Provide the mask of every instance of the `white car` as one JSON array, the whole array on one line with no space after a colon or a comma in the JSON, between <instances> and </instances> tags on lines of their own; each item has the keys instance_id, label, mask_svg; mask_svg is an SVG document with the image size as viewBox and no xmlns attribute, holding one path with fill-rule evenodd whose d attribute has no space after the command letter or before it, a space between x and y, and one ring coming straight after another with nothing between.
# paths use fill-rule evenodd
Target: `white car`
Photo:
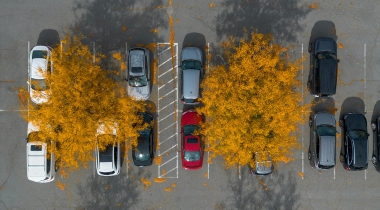
<instances>
[{"instance_id":1,"label":"white car","mask_svg":"<svg viewBox=\"0 0 380 210\"><path fill-rule=\"evenodd\" d=\"M128 53L128 64L126 80L128 83L127 87L128 93L131 97L137 100L147 100L150 95L150 89L151 85L150 82L151 78L150 73L150 67L149 50L142 48L131 48Z\"/></svg>"},{"instance_id":2,"label":"white car","mask_svg":"<svg viewBox=\"0 0 380 210\"><path fill-rule=\"evenodd\" d=\"M35 46L31 51L29 61L30 59L30 66L28 70L29 75L28 84L28 88L30 95L32 101L36 104L40 104L45 103L48 101L50 93L50 88L48 82L44 78L44 74L48 73L50 75L53 71L53 64L51 58L51 48L47 46Z\"/></svg>"},{"instance_id":3,"label":"white car","mask_svg":"<svg viewBox=\"0 0 380 210\"><path fill-rule=\"evenodd\" d=\"M53 141L46 143L41 141L40 139L38 126L35 126L33 123L29 122L28 127L26 152L27 164L27 176L29 180L40 183L45 183L53 181L55 177L56 171L57 170L55 161L56 161L54 152L55 148L55 142ZM51 153L48 152L51 146Z\"/></svg>"},{"instance_id":4,"label":"white car","mask_svg":"<svg viewBox=\"0 0 380 210\"><path fill-rule=\"evenodd\" d=\"M121 165L120 149L120 143L117 142L117 126L118 126L116 122L112 124L107 121L99 123L99 126L97 130L96 136L97 140L96 153L96 166L97 174L101 176L114 176L119 174ZM114 142L106 146L105 150L99 150L98 146L99 142L110 138L114 140Z\"/></svg>"}]
</instances>

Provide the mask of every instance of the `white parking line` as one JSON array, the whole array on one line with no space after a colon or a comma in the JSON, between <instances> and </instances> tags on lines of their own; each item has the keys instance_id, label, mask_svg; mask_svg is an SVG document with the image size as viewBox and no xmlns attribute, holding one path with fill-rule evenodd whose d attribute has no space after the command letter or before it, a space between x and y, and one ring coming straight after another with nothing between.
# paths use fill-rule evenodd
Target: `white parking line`
<instances>
[{"instance_id":1,"label":"white parking line","mask_svg":"<svg viewBox=\"0 0 380 210\"><path fill-rule=\"evenodd\" d=\"M175 122L173 123L162 130L157 132L159 133L159 134L165 130L171 127L176 124Z\"/></svg>"},{"instance_id":2,"label":"white parking line","mask_svg":"<svg viewBox=\"0 0 380 210\"><path fill-rule=\"evenodd\" d=\"M241 168L239 164L238 166L238 171L239 179L241 179Z\"/></svg>"},{"instance_id":3,"label":"white parking line","mask_svg":"<svg viewBox=\"0 0 380 210\"><path fill-rule=\"evenodd\" d=\"M174 58L178 55L174 55L174 56L168 59L159 65L158 64L158 68L162 66L171 60L173 59L171 58Z\"/></svg>"},{"instance_id":4,"label":"white parking line","mask_svg":"<svg viewBox=\"0 0 380 210\"><path fill-rule=\"evenodd\" d=\"M173 171L177 169L175 168L172 169L168 171L164 174L159 177L160 178L161 178L167 174L168 174ZM165 177L168 178L178 178L178 169L177 171L177 177Z\"/></svg>"},{"instance_id":5,"label":"white parking line","mask_svg":"<svg viewBox=\"0 0 380 210\"><path fill-rule=\"evenodd\" d=\"M166 51L171 49L170 45L169 47L162 51L157 54L159 55L163 53L166 52ZM167 43L160 43L157 45L162 44L167 44ZM171 43L168 43L168 45L169 44Z\"/></svg>"},{"instance_id":6,"label":"white parking line","mask_svg":"<svg viewBox=\"0 0 380 210\"><path fill-rule=\"evenodd\" d=\"M169 151L176 147L177 147L177 145L173 145L173 146L165 151L166 152L164 152L160 154L165 154Z\"/></svg>"},{"instance_id":7,"label":"white parking line","mask_svg":"<svg viewBox=\"0 0 380 210\"><path fill-rule=\"evenodd\" d=\"M176 77L170 80L165 84L159 87L158 89L160 89L164 87L166 85L171 82L175 79L178 77Z\"/></svg>"},{"instance_id":8,"label":"white parking line","mask_svg":"<svg viewBox=\"0 0 380 210\"><path fill-rule=\"evenodd\" d=\"M158 112L162 111L163 110L175 102L176 101L172 101L171 103L165 106L161 109L158 110Z\"/></svg>"},{"instance_id":9,"label":"white parking line","mask_svg":"<svg viewBox=\"0 0 380 210\"><path fill-rule=\"evenodd\" d=\"M175 113L173 111L172 113L168 115L163 118L162 118L158 121L160 122L164 120L170 116L171 116Z\"/></svg>"},{"instance_id":10,"label":"white parking line","mask_svg":"<svg viewBox=\"0 0 380 210\"><path fill-rule=\"evenodd\" d=\"M165 140L159 143L159 145L160 145L165 142L169 140L171 138L177 135L178 134L174 134L170 136Z\"/></svg>"},{"instance_id":11,"label":"white parking line","mask_svg":"<svg viewBox=\"0 0 380 210\"><path fill-rule=\"evenodd\" d=\"M302 158L301 156L302 162L302 174L304 174L304 150L303 152L304 144L304 126L300 126L302 127L301 129L302 135L301 139L302 137ZM303 62L302 62L301 66L302 76L302 84L301 88L302 94L302 107L304 104L304 69ZM301 50L301 57L303 61L303 44L302 43ZM302 179L304 179L304 176L301 176Z\"/></svg>"},{"instance_id":12,"label":"white parking line","mask_svg":"<svg viewBox=\"0 0 380 210\"><path fill-rule=\"evenodd\" d=\"M177 157L174 157L170 159L164 163L163 163L159 166L164 166L165 165ZM169 170L169 172L170 172L170 171ZM168 173L168 172L167 171L167 173Z\"/></svg>"},{"instance_id":13,"label":"white parking line","mask_svg":"<svg viewBox=\"0 0 380 210\"><path fill-rule=\"evenodd\" d=\"M178 88L176 88L174 89L163 96L162 96L157 99L160 100L164 98L176 90Z\"/></svg>"},{"instance_id":14,"label":"white parking line","mask_svg":"<svg viewBox=\"0 0 380 210\"><path fill-rule=\"evenodd\" d=\"M158 78L162 77L164 75L169 72L173 70L173 68L171 68L162 74L158 76ZM175 67L177 67L176 65Z\"/></svg>"}]
</instances>

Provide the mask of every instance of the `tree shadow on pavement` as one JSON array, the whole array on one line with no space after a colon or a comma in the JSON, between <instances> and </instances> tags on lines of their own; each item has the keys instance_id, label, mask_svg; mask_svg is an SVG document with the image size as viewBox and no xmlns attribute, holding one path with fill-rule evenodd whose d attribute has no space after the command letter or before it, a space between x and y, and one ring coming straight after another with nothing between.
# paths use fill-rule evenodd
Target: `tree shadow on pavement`
<instances>
[{"instance_id":1,"label":"tree shadow on pavement","mask_svg":"<svg viewBox=\"0 0 380 210\"><path fill-rule=\"evenodd\" d=\"M284 172L274 171L273 175L261 176L254 176L249 173L248 167L241 167L241 179L233 177L229 173L229 180L228 184L233 194L232 201L227 205L229 209L249 210L252 209L266 209L270 210L273 209L277 210L282 209L299 209L299 204L297 203L301 197L296 191L296 185L297 185L295 172L290 171L288 172Z\"/></svg>"},{"instance_id":2,"label":"tree shadow on pavement","mask_svg":"<svg viewBox=\"0 0 380 210\"><path fill-rule=\"evenodd\" d=\"M111 57L109 54L114 51L125 53L126 43L128 43L128 48L140 44L146 45L155 42L163 42L163 37L158 35L158 28L168 28L168 19L165 12L163 12L163 0L158 0L142 5L140 1L134 0L96 0L92 1L86 0L75 0L73 10L76 17L76 22L70 28L70 33L82 35L85 37L84 43L90 46L94 41L96 44L96 52ZM107 59L102 63L107 65Z\"/></svg>"},{"instance_id":3,"label":"tree shadow on pavement","mask_svg":"<svg viewBox=\"0 0 380 210\"><path fill-rule=\"evenodd\" d=\"M244 29L247 29L248 33L252 28L257 29L259 33L265 33L263 34L272 33L274 36L274 41L281 44L285 42L289 43L297 41L297 33L301 32L303 28L299 23L299 19L305 17L311 10L308 5L300 5L299 0L259 0L255 1L231 0L225 0L220 6L225 9L215 18L216 30L219 41L227 36L240 37L244 36Z\"/></svg>"},{"instance_id":4,"label":"tree shadow on pavement","mask_svg":"<svg viewBox=\"0 0 380 210\"><path fill-rule=\"evenodd\" d=\"M140 193L138 189L141 189L139 184L142 184L138 177L143 177L149 179L151 176L150 172L145 173L141 170L135 171L132 166L128 172L129 178L122 171L120 175L109 177L103 177L96 175L95 178L92 176L88 177L87 181L83 183L78 183L77 186L81 202L82 202L80 209L90 209L94 210L109 209L130 209L140 201L139 197Z\"/></svg>"}]
</instances>

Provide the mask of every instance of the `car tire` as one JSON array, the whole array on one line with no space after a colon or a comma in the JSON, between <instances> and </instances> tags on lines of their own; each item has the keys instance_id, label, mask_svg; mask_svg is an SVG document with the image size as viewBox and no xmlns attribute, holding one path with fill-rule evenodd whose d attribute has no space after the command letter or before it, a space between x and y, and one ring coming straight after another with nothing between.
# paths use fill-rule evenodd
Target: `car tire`
<instances>
[{"instance_id":1,"label":"car tire","mask_svg":"<svg viewBox=\"0 0 380 210\"><path fill-rule=\"evenodd\" d=\"M310 54L311 50L312 46L311 48L312 44L310 43L309 42L308 51Z\"/></svg>"},{"instance_id":2,"label":"car tire","mask_svg":"<svg viewBox=\"0 0 380 210\"><path fill-rule=\"evenodd\" d=\"M377 163L377 159L376 156L373 155L372 157L372 161L373 165L375 165L376 167Z\"/></svg>"},{"instance_id":3,"label":"car tire","mask_svg":"<svg viewBox=\"0 0 380 210\"><path fill-rule=\"evenodd\" d=\"M309 126L310 128L312 125L312 119L310 117L308 122Z\"/></svg>"},{"instance_id":4,"label":"car tire","mask_svg":"<svg viewBox=\"0 0 380 210\"><path fill-rule=\"evenodd\" d=\"M342 129L343 125L343 120L339 120L339 127L341 127Z\"/></svg>"},{"instance_id":5,"label":"car tire","mask_svg":"<svg viewBox=\"0 0 380 210\"><path fill-rule=\"evenodd\" d=\"M375 123L371 123L371 127L374 132L376 129L376 124Z\"/></svg>"},{"instance_id":6,"label":"car tire","mask_svg":"<svg viewBox=\"0 0 380 210\"><path fill-rule=\"evenodd\" d=\"M340 158L339 159L342 164L344 161L344 156L341 154L340 153Z\"/></svg>"},{"instance_id":7,"label":"car tire","mask_svg":"<svg viewBox=\"0 0 380 210\"><path fill-rule=\"evenodd\" d=\"M311 153L312 152L308 151L308 160L311 160Z\"/></svg>"},{"instance_id":8,"label":"car tire","mask_svg":"<svg viewBox=\"0 0 380 210\"><path fill-rule=\"evenodd\" d=\"M308 81L307 84L307 90L310 91L311 89L311 81Z\"/></svg>"}]
</instances>

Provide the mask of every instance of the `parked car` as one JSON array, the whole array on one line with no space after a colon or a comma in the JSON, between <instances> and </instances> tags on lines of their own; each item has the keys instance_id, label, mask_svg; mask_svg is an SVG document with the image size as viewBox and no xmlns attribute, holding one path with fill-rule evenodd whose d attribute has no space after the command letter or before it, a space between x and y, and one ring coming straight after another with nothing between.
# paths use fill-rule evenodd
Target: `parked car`
<instances>
[{"instance_id":1,"label":"parked car","mask_svg":"<svg viewBox=\"0 0 380 210\"><path fill-rule=\"evenodd\" d=\"M192 170L201 169L203 162L203 151L204 145L200 135L195 135L194 132L198 129L200 125L203 121L202 116L195 111L196 110L191 109L183 112L181 119L181 151L182 167L185 169Z\"/></svg>"},{"instance_id":2,"label":"parked car","mask_svg":"<svg viewBox=\"0 0 380 210\"><path fill-rule=\"evenodd\" d=\"M371 123L371 127L373 131L373 145L372 162L376 169L376 170L380 172L380 166L379 162L380 154L380 135L379 131L380 127L380 116L375 119L375 120L376 121Z\"/></svg>"},{"instance_id":3,"label":"parked car","mask_svg":"<svg viewBox=\"0 0 380 210\"><path fill-rule=\"evenodd\" d=\"M40 138L44 138L39 129L39 127L30 122L28 124L27 139L26 137L27 144L26 148L27 170L27 176L29 180L40 183L47 183L53 181L55 177L56 172L58 168L56 164L55 153L56 146L54 141L44 141Z\"/></svg>"},{"instance_id":4,"label":"parked car","mask_svg":"<svg viewBox=\"0 0 380 210\"><path fill-rule=\"evenodd\" d=\"M100 124L97 130L96 137L97 142L95 159L96 157L96 166L97 174L101 176L114 176L120 174L121 160L120 150L121 150L120 144L117 140L117 126L118 126L116 122L112 124L108 121L98 123ZM110 141L114 143L109 144L104 148L99 148L99 142L110 142Z\"/></svg>"},{"instance_id":5,"label":"parked car","mask_svg":"<svg viewBox=\"0 0 380 210\"><path fill-rule=\"evenodd\" d=\"M127 72L126 81L128 81L127 89L130 96L137 100L146 100L150 97L151 80L150 63L149 50L142 48L133 48L128 51L128 65Z\"/></svg>"},{"instance_id":6,"label":"parked car","mask_svg":"<svg viewBox=\"0 0 380 210\"><path fill-rule=\"evenodd\" d=\"M203 71L202 62L202 53L200 49L195 47L187 47L182 50L181 57L181 65L182 73L181 71L182 78L181 82L182 88L181 102L184 104L199 104L200 95L199 88L201 77Z\"/></svg>"},{"instance_id":7,"label":"parked car","mask_svg":"<svg viewBox=\"0 0 380 210\"><path fill-rule=\"evenodd\" d=\"M308 154L308 158L311 166L317 169L330 169L335 167L336 159L336 124L335 118L332 114L325 112L320 112L310 116L309 120L310 132L310 142Z\"/></svg>"},{"instance_id":8,"label":"parked car","mask_svg":"<svg viewBox=\"0 0 380 210\"><path fill-rule=\"evenodd\" d=\"M49 98L50 92L50 85L48 81L46 81L44 75L53 73L53 63L51 59L51 53L52 48L45 46L36 46L31 50L30 57L30 65L28 73L29 74L28 83L28 88L30 95L32 101L36 104L41 104L47 102Z\"/></svg>"},{"instance_id":9,"label":"parked car","mask_svg":"<svg viewBox=\"0 0 380 210\"><path fill-rule=\"evenodd\" d=\"M154 157L155 151L155 143L153 137L153 128L154 127L150 126L148 128L142 131L139 131L140 136L138 138L138 143L137 147L132 148L132 158L135 166L139 166L139 167L152 165ZM144 117L143 118L145 123L150 124L153 120L153 118L151 114L145 112L140 114Z\"/></svg>"},{"instance_id":10,"label":"parked car","mask_svg":"<svg viewBox=\"0 0 380 210\"><path fill-rule=\"evenodd\" d=\"M345 115L340 119L339 124L342 130L342 136L344 144L340 156L340 162L342 162L345 169L354 171L367 169L368 165L368 154L369 148L367 127L367 123L366 119L364 115L360 114L349 113Z\"/></svg>"},{"instance_id":11,"label":"parked car","mask_svg":"<svg viewBox=\"0 0 380 210\"><path fill-rule=\"evenodd\" d=\"M318 96L325 96L334 95L336 92L337 78L338 64L339 60L337 58L337 46L336 41L330 38L318 38L313 42L309 44L309 48L308 50L310 54L311 71L309 77L307 85L310 90L311 94Z\"/></svg>"},{"instance_id":12,"label":"parked car","mask_svg":"<svg viewBox=\"0 0 380 210\"><path fill-rule=\"evenodd\" d=\"M255 152L253 155L253 159L255 162L255 168L252 168L249 164L250 172L252 175L261 176L268 175L272 173L274 169L274 166L272 162L271 158L269 154L265 152Z\"/></svg>"}]
</instances>

